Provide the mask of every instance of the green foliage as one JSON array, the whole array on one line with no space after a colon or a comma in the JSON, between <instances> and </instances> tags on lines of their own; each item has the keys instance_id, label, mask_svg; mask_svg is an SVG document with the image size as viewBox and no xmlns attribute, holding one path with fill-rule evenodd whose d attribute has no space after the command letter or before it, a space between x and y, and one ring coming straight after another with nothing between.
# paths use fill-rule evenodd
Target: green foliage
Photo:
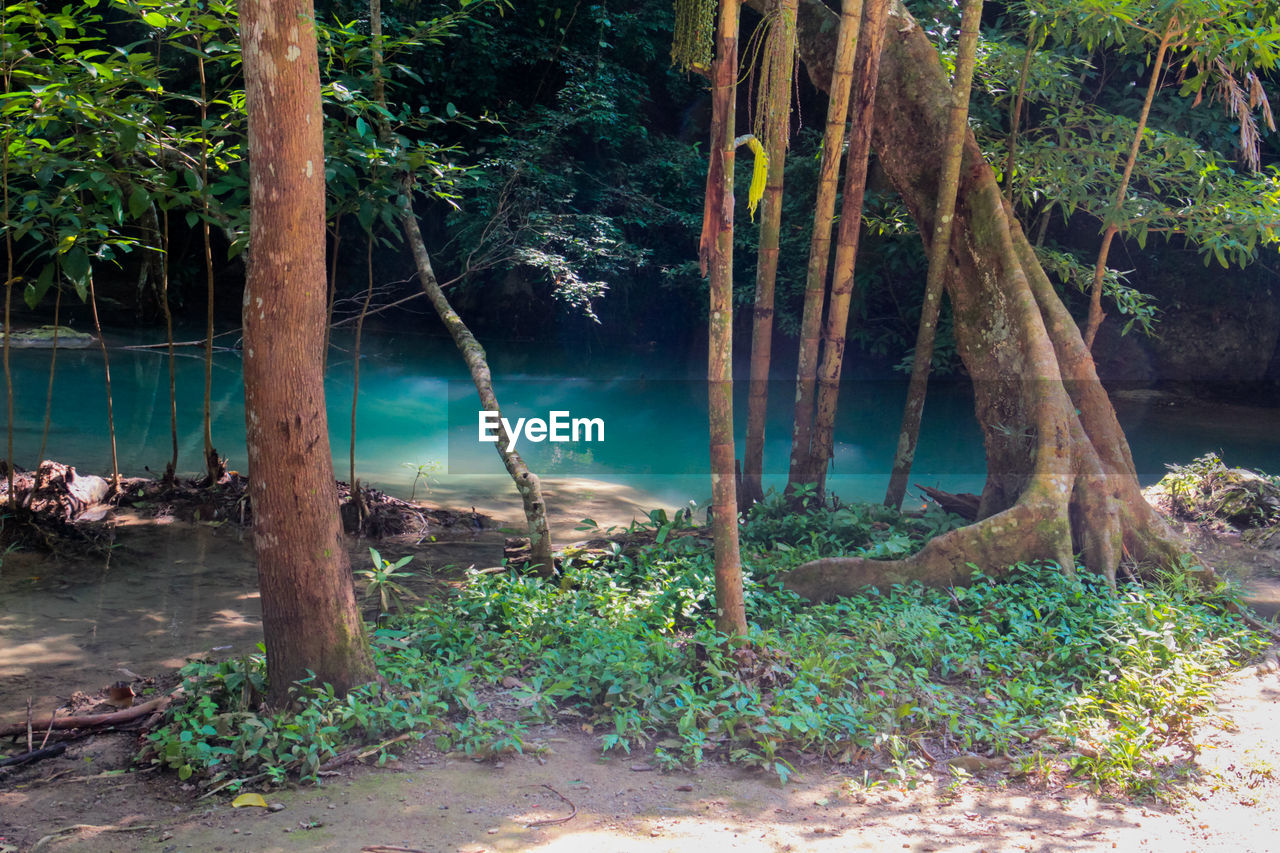
<instances>
[{"instance_id":1,"label":"green foliage","mask_svg":"<svg viewBox=\"0 0 1280 853\"><path fill-rule=\"evenodd\" d=\"M182 669L187 699L170 712L166 724L151 733L140 759L175 770L181 779L195 777L208 786L225 787L233 791L249 781L264 779L279 783L290 776L313 781L323 763L351 743L374 742L404 732L420 732L438 723L444 714L472 700L465 673L452 672L442 676L435 665L404 645L398 632L380 628L370 632L375 662L386 684L358 687L343 697L337 697L330 686L304 681L294 687L294 707L274 714L254 709L266 689L265 659L261 654L223 662L195 661Z\"/></svg>"},{"instance_id":2,"label":"green foliage","mask_svg":"<svg viewBox=\"0 0 1280 853\"><path fill-rule=\"evenodd\" d=\"M845 763L882 755L895 782L913 785L925 739L931 750L1006 754L1029 767L1069 769L1100 787L1146 793L1161 786L1172 771L1162 745L1192 746L1190 722L1207 708L1214 677L1264 644L1228 609L1229 593L1204 591L1174 572L1157 585L1111 593L1100 580L1069 576L1055 565L1018 565L999 584L976 572L973 585L941 592L897 585L819 606L804 606L776 583L779 573L814 555L832 553L905 554L954 520L943 517L901 518L880 507L843 507L790 516L768 501L743 524L744 582L751 627L749 646L736 646L714 631L714 577L710 544L696 535L674 535L688 522L658 511L622 539L647 544L618 547L603 557L569 560L558 582L512 574L472 576L455 597L426 605L371 633L385 688L361 688L342 701L321 685L298 685L298 710L275 717L251 712L252 696L264 689L261 661L192 664L187 702L152 739L156 761L213 782L298 772L305 779L349 740L375 741L399 731L433 732L439 747L485 756L526 749L531 725L568 721L598 735L603 750L652 746L664 766L690 766L714 755L788 777L799 759L821 757ZM496 691L510 691L502 713L487 701Z\"/></svg>"},{"instance_id":3,"label":"green foliage","mask_svg":"<svg viewBox=\"0 0 1280 853\"><path fill-rule=\"evenodd\" d=\"M1237 528L1268 528L1280 524L1280 478L1227 466L1216 453L1209 453L1186 465L1169 465L1170 471L1153 489L1168 500L1172 511L1184 517L1202 521L1223 521Z\"/></svg>"},{"instance_id":4,"label":"green foliage","mask_svg":"<svg viewBox=\"0 0 1280 853\"><path fill-rule=\"evenodd\" d=\"M243 87L239 67L238 21L234 4L220 0L198 4L161 0L109 0L65 6L54 15L35 2L8 3L3 12L5 97L0 103L0 115L5 121L6 176L12 201L0 226L12 235L28 275L24 296L31 309L43 302L49 289L67 283L84 300L89 276L96 267L121 265L123 254L144 248L137 305L162 298L151 258L158 257L160 213L174 210L191 229L206 221L225 242L229 261L247 247L248 193ZM462 168L454 148L439 141L441 127L462 121L452 103L435 113L427 104L413 103L405 88L421 81L402 59L438 49L468 15L503 4L503 0L470 0L453 9L442 7L429 21L405 22L385 46L388 106L376 104L370 84L370 39L356 24L319 25L331 217L352 213L367 231L378 225L397 234L396 205L403 169L412 171L418 193L451 203ZM201 162L208 162L209 180L203 183Z\"/></svg>"},{"instance_id":5,"label":"green foliage","mask_svg":"<svg viewBox=\"0 0 1280 853\"><path fill-rule=\"evenodd\" d=\"M398 581L413 577L415 573L398 571L414 559L412 555L405 556L394 562L384 559L376 549L369 547L373 569L361 570L355 573L366 580L365 596L378 602L382 614L388 614L401 609L405 601L414 599L417 597Z\"/></svg>"}]
</instances>

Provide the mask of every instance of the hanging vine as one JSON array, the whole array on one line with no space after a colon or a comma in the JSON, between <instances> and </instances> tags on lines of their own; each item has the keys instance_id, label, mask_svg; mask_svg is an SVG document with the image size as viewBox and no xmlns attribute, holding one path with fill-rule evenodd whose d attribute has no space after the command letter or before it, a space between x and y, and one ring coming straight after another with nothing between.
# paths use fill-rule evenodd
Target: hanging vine
<instances>
[{"instance_id":1,"label":"hanging vine","mask_svg":"<svg viewBox=\"0 0 1280 853\"><path fill-rule=\"evenodd\" d=\"M684 72L708 73L714 54L714 35L717 18L717 0L675 0L675 24L671 54L672 64Z\"/></svg>"}]
</instances>

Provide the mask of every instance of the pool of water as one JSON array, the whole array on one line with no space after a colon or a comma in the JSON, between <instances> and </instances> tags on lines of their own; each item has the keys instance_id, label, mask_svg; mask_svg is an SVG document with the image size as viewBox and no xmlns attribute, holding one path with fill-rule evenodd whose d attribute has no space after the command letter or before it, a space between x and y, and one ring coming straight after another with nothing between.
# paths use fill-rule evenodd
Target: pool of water
<instances>
[{"instance_id":1,"label":"pool of water","mask_svg":"<svg viewBox=\"0 0 1280 853\"><path fill-rule=\"evenodd\" d=\"M176 524L120 527L116 545L105 557L68 559L15 551L0 562L0 717L11 718L30 696L45 709L74 690L92 691L119 679L123 668L143 675L181 665L187 656L218 647L223 655L250 650L260 639L256 574L250 541L234 528ZM490 351L499 396L509 419L547 416L556 410L603 422L603 441L520 444L532 468L543 475L554 530L561 541L573 538L575 522L588 516L603 525L621 524L655 506L678 507L708 501L706 391L701 365L655 353L641 358L582 358L571 353L495 345ZM519 501L491 445L478 441L478 405L460 359L448 340L400 335L371 340L361 361L356 475L394 494L479 510L514 523L520 516ZM1143 482L1158 480L1168 462L1183 462L1213 450L1233 465L1280 472L1280 408L1202 405L1137 391L1115 397ZM906 382L856 376L843 384L831 488L847 500L882 498L895 442ZM162 470L169 454L168 363L163 351L122 348L143 341L133 334L109 336L119 463L125 474ZM106 472L110 465L101 353L94 349L58 352L46 454L90 472ZM913 481L953 491L980 491L984 475L981 437L964 384L939 382L928 401ZM23 467L35 466L42 437L51 352L14 349L11 354L15 383L15 458ZM215 355L213 406L215 444L234 469L244 467L243 387L239 353L228 349ZM184 348L178 358L180 471L196 471L201 464L203 367L198 348ZM341 338L331 358L327 388L336 471L346 480L353 362ZM790 435L791 385L779 380L771 387L765 485L784 485ZM501 558L501 533L488 530L469 541L422 542L419 564L495 565ZM366 545L349 542L356 567L368 559ZM737 401L739 439L744 431L745 382Z\"/></svg>"},{"instance_id":2,"label":"pool of water","mask_svg":"<svg viewBox=\"0 0 1280 853\"><path fill-rule=\"evenodd\" d=\"M517 445L535 471L548 478L582 478L619 485L668 506L709 499L706 399L702 365L656 352L641 356L593 358L531 345L489 347L498 394L508 418L548 418L552 411L601 422L604 441L559 443L522 441ZM457 352L446 339L397 335L367 339L361 365L356 476L401 497L434 489L437 497L504 500L513 491L492 445L478 441L478 401ZM1208 451L1219 451L1230 464L1280 472L1280 408L1193 404L1139 392L1115 399L1144 483L1160 478L1166 462L1186 462ZM880 499L887 482L906 382L856 376L843 383L831 487L845 499ZM168 366L164 351L121 348L144 340L133 332L109 336L118 461L125 474L162 470L169 455ZM110 465L102 359L97 349L58 352L46 453L85 471L104 473ZM912 480L951 491L980 491L986 468L968 386L943 382L931 388ZM14 349L11 354L15 381L15 460L25 468L38 462L49 381L50 351ZM244 468L243 387L238 350L216 352L212 400L214 443L233 468ZM201 470L203 365L199 348L183 348L178 356L179 471ZM338 477L347 479L353 363L347 338L339 338L330 360L327 383L332 445ZM766 486L785 484L793 392L784 367L771 385L765 461ZM739 383L736 413L739 442L745 430L746 383Z\"/></svg>"}]
</instances>

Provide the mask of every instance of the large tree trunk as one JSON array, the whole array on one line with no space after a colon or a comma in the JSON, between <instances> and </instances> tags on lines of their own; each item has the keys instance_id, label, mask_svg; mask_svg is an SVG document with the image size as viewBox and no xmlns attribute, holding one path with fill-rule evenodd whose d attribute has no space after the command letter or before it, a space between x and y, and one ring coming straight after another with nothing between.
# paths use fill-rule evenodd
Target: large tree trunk
<instances>
[{"instance_id":1,"label":"large tree trunk","mask_svg":"<svg viewBox=\"0 0 1280 853\"><path fill-rule=\"evenodd\" d=\"M324 159L319 78L311 0L245 0L241 10L251 173L251 245L244 301L244 375L249 474L270 688L268 702L279 708L289 703L291 683L314 672L316 686L328 683L340 694L376 677L356 603L347 553L342 543L323 386L322 350L326 320Z\"/></svg>"},{"instance_id":2,"label":"large tree trunk","mask_svg":"<svg viewBox=\"0 0 1280 853\"><path fill-rule=\"evenodd\" d=\"M1167 562L1185 550L1183 544L1142 498L1129 448L1077 328L1047 280L1017 222L1005 209L994 175L969 134L961 172L947 280L955 316L958 351L974 383L976 413L984 433L988 470L977 523L935 538L919 554L905 561L876 561L848 558L814 561L792 572L787 584L807 598L825 598L848 593L865 584L914 579L934 586L968 583L971 562L991 575L1020 560L1048 559L1071 567L1079 550L1087 567L1112 579L1123 553L1134 559ZM923 235L931 235L951 90L932 44L899 2L893 3L877 93L874 144L886 172L904 198ZM818 0L802 0L799 25L800 51L817 86L829 81L836 17Z\"/></svg>"}]
</instances>

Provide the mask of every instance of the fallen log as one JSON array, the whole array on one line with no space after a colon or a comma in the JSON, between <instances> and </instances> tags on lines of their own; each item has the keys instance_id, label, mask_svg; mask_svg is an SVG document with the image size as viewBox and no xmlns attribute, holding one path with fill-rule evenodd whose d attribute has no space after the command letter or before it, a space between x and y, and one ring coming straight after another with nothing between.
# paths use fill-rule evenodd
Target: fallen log
<instances>
[{"instance_id":1,"label":"fallen log","mask_svg":"<svg viewBox=\"0 0 1280 853\"><path fill-rule=\"evenodd\" d=\"M969 493L960 493L954 494L926 486L916 484L916 488L920 489L929 499L936 503L945 511L959 516L970 522L977 521L979 505L981 500L980 496Z\"/></svg>"},{"instance_id":2,"label":"fallen log","mask_svg":"<svg viewBox=\"0 0 1280 853\"><path fill-rule=\"evenodd\" d=\"M55 712L48 720L37 722L37 727L58 730L102 727L129 722L165 708L173 701L181 696L183 692L180 688L172 692L123 710L109 713L78 716L57 717ZM27 722L0 726L0 737L13 737L27 734Z\"/></svg>"},{"instance_id":3,"label":"fallen log","mask_svg":"<svg viewBox=\"0 0 1280 853\"><path fill-rule=\"evenodd\" d=\"M59 743L52 746L37 749L15 756L0 760L0 767L19 766L60 755L67 749L68 743Z\"/></svg>"}]
</instances>

